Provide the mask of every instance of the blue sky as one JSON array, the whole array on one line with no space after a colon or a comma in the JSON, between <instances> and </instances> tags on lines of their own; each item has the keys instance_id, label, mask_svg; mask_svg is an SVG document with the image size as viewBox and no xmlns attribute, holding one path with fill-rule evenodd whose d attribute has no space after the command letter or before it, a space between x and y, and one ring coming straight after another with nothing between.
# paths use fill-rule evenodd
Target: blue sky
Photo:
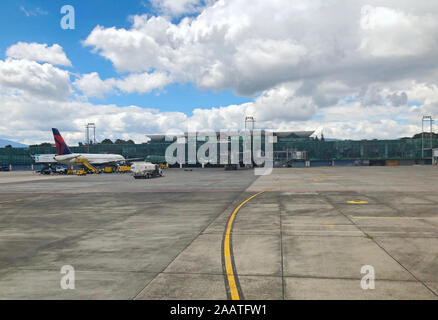
<instances>
[{"instance_id":1,"label":"blue sky","mask_svg":"<svg viewBox=\"0 0 438 320\"><path fill-rule=\"evenodd\" d=\"M0 138L31 144L51 140L50 128L57 127L65 134L66 139L74 143L84 140L84 125L89 122L97 123L97 139L120 138L143 142L146 134L172 131L237 129L243 128L246 115L256 117L256 128L323 132L327 138L351 139L398 138L419 133L422 115L438 116L438 41L438 6L435 1L418 0L414 6L411 0L357 0L353 1L287 0L268 1L264 0L71 0L0 0L0 97L1 101ZM65 4L75 7L75 30L63 30L59 24L63 16L60 11Z\"/></svg>"},{"instance_id":2,"label":"blue sky","mask_svg":"<svg viewBox=\"0 0 438 320\"><path fill-rule=\"evenodd\" d=\"M143 14L156 15L157 13L148 1L128 0L124 1L114 0L73 1L51 0L1 0L0 5L1 18L0 22L0 59L4 59L7 48L18 42L31 42L44 43L51 45L56 43L62 46L73 66L67 69L73 73L82 74L97 72L102 79L113 77L119 77L124 74L117 73L111 62L99 55L91 52L92 48L83 46L82 43L97 25L105 27L127 28L131 27L130 16ZM155 108L161 111L179 111L191 116L193 108L209 108L242 103L252 101L252 98L235 95L231 90L222 90L215 92L208 90L199 90L193 83L175 83L167 86L163 89L144 94L112 94L106 95L102 98L89 98L90 102L98 104L115 104L121 106L134 105L149 108ZM75 30L63 30L60 26L60 21L63 16L60 12L61 7L67 4L73 5L75 9ZM172 20L177 23L180 17Z\"/></svg>"}]
</instances>

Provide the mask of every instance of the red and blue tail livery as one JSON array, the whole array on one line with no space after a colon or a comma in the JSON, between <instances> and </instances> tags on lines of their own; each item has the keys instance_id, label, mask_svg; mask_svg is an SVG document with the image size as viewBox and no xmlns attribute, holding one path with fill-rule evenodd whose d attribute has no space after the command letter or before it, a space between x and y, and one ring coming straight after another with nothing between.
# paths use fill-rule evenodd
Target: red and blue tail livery
<instances>
[{"instance_id":1,"label":"red and blue tail livery","mask_svg":"<svg viewBox=\"0 0 438 320\"><path fill-rule=\"evenodd\" d=\"M67 155L72 154L72 153L67 145L59 132L59 130L55 128L52 128L52 130L54 137L55 142L57 150L57 155Z\"/></svg>"}]
</instances>

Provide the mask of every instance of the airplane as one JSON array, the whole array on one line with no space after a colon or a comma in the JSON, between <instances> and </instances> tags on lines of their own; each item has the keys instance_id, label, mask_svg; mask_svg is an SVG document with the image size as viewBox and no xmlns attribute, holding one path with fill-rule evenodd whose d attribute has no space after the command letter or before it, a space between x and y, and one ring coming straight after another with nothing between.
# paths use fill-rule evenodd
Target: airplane
<instances>
[{"instance_id":1,"label":"airplane","mask_svg":"<svg viewBox=\"0 0 438 320\"><path fill-rule=\"evenodd\" d=\"M57 150L57 154L52 158L57 162L62 163L68 165L82 165L86 167L90 164L93 166L114 165L127 162L128 161L139 160L137 159L125 159L122 155L116 154L107 154L73 153L69 148L65 142L58 129L52 127L52 130Z\"/></svg>"}]
</instances>

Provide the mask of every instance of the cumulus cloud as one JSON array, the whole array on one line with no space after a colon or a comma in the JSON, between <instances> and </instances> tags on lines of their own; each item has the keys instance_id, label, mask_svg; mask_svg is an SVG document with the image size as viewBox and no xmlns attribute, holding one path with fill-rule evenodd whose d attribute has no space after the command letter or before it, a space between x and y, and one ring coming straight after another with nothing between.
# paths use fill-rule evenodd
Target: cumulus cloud
<instances>
[{"instance_id":1,"label":"cumulus cloud","mask_svg":"<svg viewBox=\"0 0 438 320\"><path fill-rule=\"evenodd\" d=\"M85 74L81 75L80 78L76 79L73 84L76 88L83 92L83 94L89 97L95 97L102 98L105 94L114 91L114 83L113 79L102 80L97 72L91 72L93 73Z\"/></svg>"},{"instance_id":2,"label":"cumulus cloud","mask_svg":"<svg viewBox=\"0 0 438 320\"><path fill-rule=\"evenodd\" d=\"M297 95L295 90L296 84L283 84L266 91L259 97L255 101L253 109L251 113L254 114L259 121L303 121L311 119L315 115L317 108L312 98L308 96L303 96Z\"/></svg>"},{"instance_id":3,"label":"cumulus cloud","mask_svg":"<svg viewBox=\"0 0 438 320\"><path fill-rule=\"evenodd\" d=\"M188 120L192 128L199 130L224 129L238 129L243 127L244 116L251 116L255 117L259 126L269 128L275 128L278 124L296 121L304 121L309 120L316 114L317 108L310 97L298 96L295 91L298 85L293 83L288 83L276 87L263 93L252 102L237 105L233 105L216 108L204 109L193 109L193 116Z\"/></svg>"},{"instance_id":4,"label":"cumulus cloud","mask_svg":"<svg viewBox=\"0 0 438 320\"><path fill-rule=\"evenodd\" d=\"M135 92L140 93L148 93L152 90L162 88L171 82L171 78L167 74L163 72L153 72L151 73L133 73L122 79L115 80L115 86L122 91L127 93L131 93Z\"/></svg>"},{"instance_id":5,"label":"cumulus cloud","mask_svg":"<svg viewBox=\"0 0 438 320\"><path fill-rule=\"evenodd\" d=\"M164 72L140 73L132 73L125 77L120 79L112 78L102 80L96 72L83 75L73 83L76 88L83 92L85 96L103 98L106 93L113 93L118 90L124 93L132 93L136 92L141 94L148 93L156 89L160 89L172 82L171 78Z\"/></svg>"},{"instance_id":6,"label":"cumulus cloud","mask_svg":"<svg viewBox=\"0 0 438 320\"><path fill-rule=\"evenodd\" d=\"M231 88L236 94L254 97L253 101L243 104L193 110L190 116L180 112L165 112L133 106L98 105L66 98L71 92L68 73L48 63L42 64L40 58L12 55L0 63L0 95L4 117L0 118L0 135L7 137L10 126L31 128L20 133L23 142L37 142L46 137L51 142L49 128L54 125L65 129L68 139L73 142L82 140L84 123L96 122L100 138L132 138L136 141L146 133L162 133L172 129L186 131L188 125L197 129L242 129L245 116L253 116L257 119L256 127L283 130L323 130L326 137L350 139L377 138L394 138L413 135L421 130L421 116L426 113L438 118L438 46L437 35L438 7L433 1L416 1L413 7L411 0L318 0L300 1L222 0L202 6L200 1L155 1L160 16L132 16L132 26L125 28L96 26L82 43L113 64L120 76L102 80L97 72L80 75L73 85L87 96L102 97L109 93L148 93L174 82L195 84L201 89L219 91ZM65 114L75 113L76 120L65 119ZM172 20L177 16L186 14L190 16Z\"/></svg>"},{"instance_id":7,"label":"cumulus cloud","mask_svg":"<svg viewBox=\"0 0 438 320\"><path fill-rule=\"evenodd\" d=\"M438 85L434 84L422 83L418 83L414 80L407 92L407 96L408 95L412 101L422 104L432 104L438 102Z\"/></svg>"},{"instance_id":8,"label":"cumulus cloud","mask_svg":"<svg viewBox=\"0 0 438 320\"><path fill-rule=\"evenodd\" d=\"M156 132L164 132L169 128L182 128L187 119L186 114L179 112L164 112L154 109L141 108L137 106L118 106L111 104L92 104L88 102L71 100L57 101L30 98L25 96L4 96L0 93L2 101L2 116L0 120L0 136L10 138L30 144L53 140L50 128L55 127L59 128L68 142L72 144L84 140L83 128L86 123L93 122L97 125L97 140L108 138L112 139L121 138L131 138L140 143L146 140L145 133ZM65 116L74 113L74 117ZM11 128L20 128L20 130L11 130Z\"/></svg>"},{"instance_id":9,"label":"cumulus cloud","mask_svg":"<svg viewBox=\"0 0 438 320\"><path fill-rule=\"evenodd\" d=\"M272 88L280 83L305 80L315 85L328 79L348 83L354 91L374 81L389 82L401 79L430 76L433 67L438 68L437 56L438 48L435 36L438 30L438 7L423 3L414 9L405 1L384 0L380 1L365 0L351 1L279 1L221 0L205 8L195 17L186 17L176 24L161 16L134 16L131 29L96 27L83 43L112 62L118 70L132 72L158 70L167 72L179 81L194 82L199 88L214 90L233 89L237 94L250 96Z\"/></svg>"},{"instance_id":10,"label":"cumulus cloud","mask_svg":"<svg viewBox=\"0 0 438 320\"><path fill-rule=\"evenodd\" d=\"M171 16L180 16L186 14L190 14L195 13L200 11L207 5L215 1L216 0L150 0L151 5L160 11L160 13Z\"/></svg>"},{"instance_id":11,"label":"cumulus cloud","mask_svg":"<svg viewBox=\"0 0 438 320\"><path fill-rule=\"evenodd\" d=\"M420 55L426 53L431 49L431 45L436 46L435 33L438 29L438 22L435 15L430 15L426 13L420 16L404 12L404 11L386 7L375 7L368 5L361 7L361 18L360 22L361 30L361 49L376 57L395 57Z\"/></svg>"},{"instance_id":12,"label":"cumulus cloud","mask_svg":"<svg viewBox=\"0 0 438 320\"><path fill-rule=\"evenodd\" d=\"M46 62L55 65L66 66L70 66L72 65L70 61L67 57L62 47L57 44L50 46L46 44L19 42L18 43L9 47L6 52L6 56L19 59L24 59L41 62Z\"/></svg>"},{"instance_id":13,"label":"cumulus cloud","mask_svg":"<svg viewBox=\"0 0 438 320\"><path fill-rule=\"evenodd\" d=\"M408 102L408 97L406 93L405 92L401 92L399 93L393 93L387 96L388 102L389 100L391 104L395 106L399 106L406 105Z\"/></svg>"},{"instance_id":14,"label":"cumulus cloud","mask_svg":"<svg viewBox=\"0 0 438 320\"><path fill-rule=\"evenodd\" d=\"M362 106L360 101L352 102L340 101L337 105L326 108L317 108L309 97L297 95L297 89L300 84L289 83L275 87L261 95L252 102L215 108L194 109L191 117L181 112L161 112L156 109L144 108L136 106L118 106L111 104L94 104L87 102L64 99L60 101L50 100L34 95L10 95L2 93L0 85L0 98L2 102L2 116L0 120L0 136L28 143L35 143L43 141L52 141L50 127L59 127L69 143L73 144L83 140L83 126L90 121L96 123L98 140L105 138L117 138L132 139L138 143L146 141L145 133L164 133L170 131L186 131L190 129L202 130L243 128L245 115L256 117L256 128L270 128L276 130L323 130L326 137L345 139L381 138L390 139L417 134L421 127L421 116L426 112L434 117L438 117L438 87L414 83L407 93L414 96L422 105L415 108L405 105L396 106L391 104ZM23 128L17 131L11 134L11 128ZM65 117L66 114L75 114L74 118Z\"/></svg>"},{"instance_id":15,"label":"cumulus cloud","mask_svg":"<svg viewBox=\"0 0 438 320\"><path fill-rule=\"evenodd\" d=\"M397 107L400 106L407 105L408 101L408 95L405 91L395 90L391 90L387 88L382 87L378 85L373 85L366 88L362 88L357 97L360 101L362 106L366 107L371 106L379 106L383 107L388 105Z\"/></svg>"},{"instance_id":16,"label":"cumulus cloud","mask_svg":"<svg viewBox=\"0 0 438 320\"><path fill-rule=\"evenodd\" d=\"M40 64L34 61L13 59L9 58L5 60L0 60L0 92L7 94L17 94L40 97L54 100L66 98L71 92L70 79L68 72L55 67L50 64Z\"/></svg>"}]
</instances>

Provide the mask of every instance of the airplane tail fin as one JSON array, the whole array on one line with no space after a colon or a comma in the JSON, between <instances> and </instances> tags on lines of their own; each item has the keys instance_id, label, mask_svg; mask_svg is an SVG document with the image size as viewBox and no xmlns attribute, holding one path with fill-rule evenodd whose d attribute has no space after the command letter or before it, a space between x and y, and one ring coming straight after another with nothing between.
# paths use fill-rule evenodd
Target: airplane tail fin
<instances>
[{"instance_id":1,"label":"airplane tail fin","mask_svg":"<svg viewBox=\"0 0 438 320\"><path fill-rule=\"evenodd\" d=\"M65 155L72 154L72 153L67 145L59 132L59 130L55 128L52 128L52 130L54 137L55 142L57 150L57 155Z\"/></svg>"}]
</instances>

